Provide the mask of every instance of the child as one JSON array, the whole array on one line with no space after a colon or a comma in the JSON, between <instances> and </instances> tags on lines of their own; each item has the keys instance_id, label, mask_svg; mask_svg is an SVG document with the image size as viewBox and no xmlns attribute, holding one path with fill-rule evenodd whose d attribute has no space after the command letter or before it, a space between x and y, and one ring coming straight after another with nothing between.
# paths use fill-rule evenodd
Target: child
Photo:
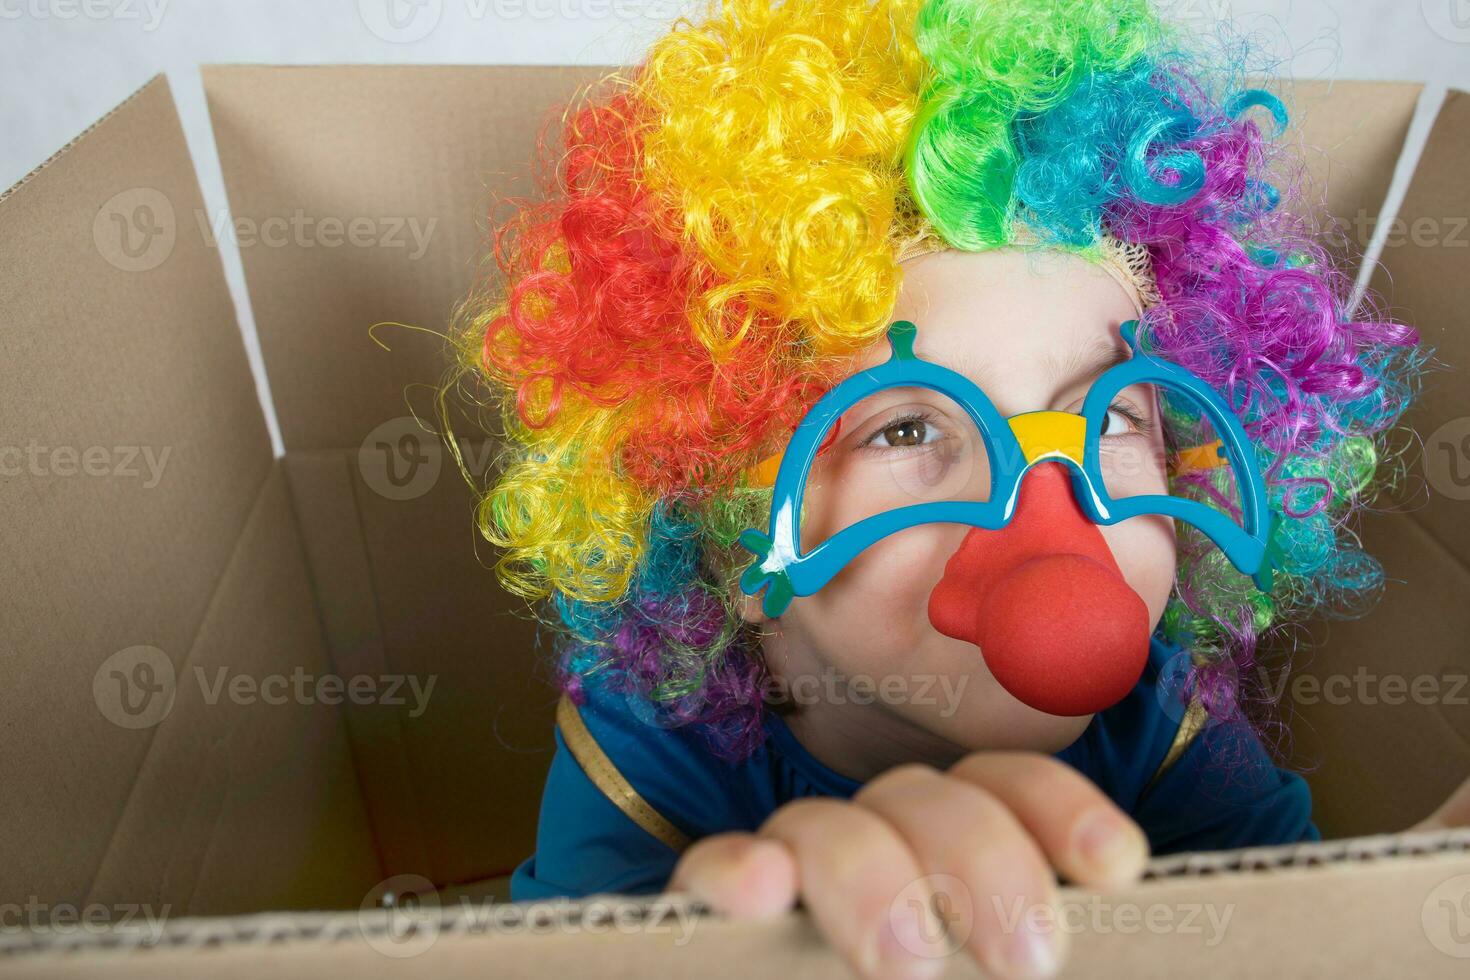
<instances>
[{"instance_id":1,"label":"child","mask_svg":"<svg viewBox=\"0 0 1470 980\"><path fill-rule=\"evenodd\" d=\"M801 899L833 943L863 975L933 974L934 892L970 896L974 922L959 942L997 975L1048 974L1064 955L1062 930L1005 926L1012 901L1054 902L1057 874L1099 888L1135 879L1149 854L1318 839L1304 780L1272 764L1245 678L1270 628L1373 597L1383 577L1347 525L1377 485L1383 437L1412 399L1422 356L1413 330L1348 308L1351 284L1266 176L1284 107L1229 74L1241 66L1200 59L1139 0L734 0L676 24L614 90L568 114L547 192L496 232L495 275L460 311L467 369L493 385L501 401L506 456L478 512L504 587L539 602L559 640L556 750L543 798L536 853L515 871L512 898L687 889L733 915L774 915ZM1193 525L1153 512L1105 525L1079 499L1076 453L1028 452L1014 514L1000 528L933 521L891 532L856 554L818 590L777 601L750 588L751 543L771 529L772 478L799 423L824 393L897 355L901 346L972 381L1016 432L1023 413L1079 413L1100 374L1143 353L1184 368L1218 394L1238 424L1148 382L1125 387L1097 410L1098 477L1112 496L1184 497L1270 537L1256 581ZM803 479L799 547L805 554L863 520L918 501L983 501L1015 469L940 392L904 387L882 390L842 412ZM1024 580L985 570L1006 553L1061 570ZM1231 425L1243 426L1252 458L1230 463L1212 447ZM1258 471L1269 521L1252 523L1249 472Z\"/></svg>"}]
</instances>

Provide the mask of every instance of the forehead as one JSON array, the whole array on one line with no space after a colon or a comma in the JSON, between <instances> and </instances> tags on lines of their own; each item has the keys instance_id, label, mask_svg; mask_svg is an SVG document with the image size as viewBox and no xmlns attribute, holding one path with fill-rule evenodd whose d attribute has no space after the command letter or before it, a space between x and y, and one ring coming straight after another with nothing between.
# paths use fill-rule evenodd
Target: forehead
<instances>
[{"instance_id":1,"label":"forehead","mask_svg":"<svg viewBox=\"0 0 1470 980\"><path fill-rule=\"evenodd\" d=\"M1002 249L976 253L952 250L925 255L905 262L903 283L891 319L907 319L918 325L915 354L965 374L983 387L998 383L1017 383L1065 374L1069 366L1096 361L1112 350L1126 350L1117 326L1138 314L1125 289L1102 269L1083 257L1060 251ZM874 366L888 359L886 338L864 352L853 370Z\"/></svg>"}]
</instances>

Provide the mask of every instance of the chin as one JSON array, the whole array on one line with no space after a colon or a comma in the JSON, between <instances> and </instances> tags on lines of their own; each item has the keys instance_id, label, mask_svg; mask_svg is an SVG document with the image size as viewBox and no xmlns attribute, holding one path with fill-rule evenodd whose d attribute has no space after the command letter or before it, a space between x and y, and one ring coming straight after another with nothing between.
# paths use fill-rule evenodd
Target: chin
<instances>
[{"instance_id":1,"label":"chin","mask_svg":"<svg viewBox=\"0 0 1470 980\"><path fill-rule=\"evenodd\" d=\"M983 677L986 688L983 695L966 704L960 711L949 717L932 716L925 725L939 735L969 751L1031 751L1053 754L1072 744L1086 729L1094 716L1090 714L1079 716L1057 716L1028 706L1005 691L991 676ZM977 676L971 683L983 680Z\"/></svg>"}]
</instances>

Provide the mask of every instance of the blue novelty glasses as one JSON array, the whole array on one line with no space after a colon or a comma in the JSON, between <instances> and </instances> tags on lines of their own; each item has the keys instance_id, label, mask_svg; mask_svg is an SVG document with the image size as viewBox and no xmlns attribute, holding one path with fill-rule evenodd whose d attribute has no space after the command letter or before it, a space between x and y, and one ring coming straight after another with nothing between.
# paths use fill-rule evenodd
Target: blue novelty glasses
<instances>
[{"instance_id":1,"label":"blue novelty glasses","mask_svg":"<svg viewBox=\"0 0 1470 980\"><path fill-rule=\"evenodd\" d=\"M922 524L944 522L998 530L1013 518L1022 481L1030 467L1050 460L1066 465L1078 505L1094 524L1109 525L1143 514L1162 514L1194 526L1216 544L1239 571L1252 577L1262 591L1270 589L1271 569L1266 553L1271 526L1265 486L1251 443L1233 412L1211 387L1187 370L1149 355L1139 347L1136 320L1120 326L1132 357L1102 373L1089 387L1080 414L1040 410L1004 418L980 388L965 375L915 356L916 325L899 319L886 332L892 353L884 364L852 375L820 398L798 425L776 469L768 460L756 482L775 480L768 532L747 528L739 543L758 558L741 576L741 590L752 596L767 588L762 607L768 617L780 616L794 596L816 593L864 550L887 535ZM1197 468L1231 466L1242 520L1199 501L1152 491L1167 484L1162 469L1146 474L1147 465L1135 465L1131 471L1107 455L1103 435L1112 436L1120 392L1138 385L1154 385L1174 399L1187 399L1218 440L1193 451ZM835 455L844 472L834 475L831 463L813 484L814 465L838 432L844 412L901 389L927 389L948 405L891 421L888 427L924 437L922 443L885 452L866 445ZM811 490L820 496L841 482L845 491L823 510L827 527L802 528L803 502Z\"/></svg>"}]
</instances>

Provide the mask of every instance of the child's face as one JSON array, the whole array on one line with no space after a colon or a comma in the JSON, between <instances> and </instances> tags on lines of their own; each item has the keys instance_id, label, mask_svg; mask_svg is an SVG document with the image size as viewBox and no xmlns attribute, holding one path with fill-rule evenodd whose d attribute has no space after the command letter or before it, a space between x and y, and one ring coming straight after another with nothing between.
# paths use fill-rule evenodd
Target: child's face
<instances>
[{"instance_id":1,"label":"child's face","mask_svg":"<svg viewBox=\"0 0 1470 980\"><path fill-rule=\"evenodd\" d=\"M977 645L939 633L928 617L928 599L970 527L936 522L889 535L860 554L815 595L797 597L782 616L766 623L765 651L772 671L790 682L803 675L871 678L877 694L871 703L966 749L1011 748L1058 751L1077 738L1092 716L1056 717L1015 699L993 678ZM1138 314L1123 288L1089 260L1063 253L946 251L910 259L892 319L908 319L918 326L915 354L963 373L980 386L1004 417L1035 410L1078 411L1093 379L1129 352L1117 328ZM972 429L946 396L918 387L879 392L844 413L838 435L814 466L807 481L802 533L803 551L866 516L924 499L986 499L989 471ZM1104 434L1102 469L1123 473L1131 493L1167 493L1162 426L1153 389L1141 385L1121 392ZM1175 574L1174 526L1170 518L1149 514L1099 529L1128 585L1145 603L1152 628L1162 614ZM855 359L852 373L887 361L890 349L885 337ZM746 598L746 619L763 622L758 599Z\"/></svg>"}]
</instances>

